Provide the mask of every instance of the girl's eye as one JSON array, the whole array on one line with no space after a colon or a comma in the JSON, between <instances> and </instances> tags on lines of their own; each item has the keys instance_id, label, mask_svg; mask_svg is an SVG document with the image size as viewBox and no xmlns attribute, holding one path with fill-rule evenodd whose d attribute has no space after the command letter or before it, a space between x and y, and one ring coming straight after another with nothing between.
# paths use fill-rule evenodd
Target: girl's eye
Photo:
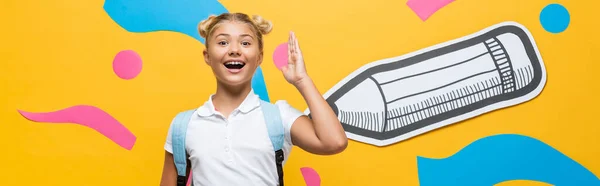
<instances>
[{"instance_id":1,"label":"girl's eye","mask_svg":"<svg viewBox=\"0 0 600 186\"><path fill-rule=\"evenodd\" d=\"M242 45L250 45L250 42L242 42Z\"/></svg>"},{"instance_id":2,"label":"girl's eye","mask_svg":"<svg viewBox=\"0 0 600 186\"><path fill-rule=\"evenodd\" d=\"M217 43L220 45L225 45L228 43L225 41L221 41Z\"/></svg>"}]
</instances>

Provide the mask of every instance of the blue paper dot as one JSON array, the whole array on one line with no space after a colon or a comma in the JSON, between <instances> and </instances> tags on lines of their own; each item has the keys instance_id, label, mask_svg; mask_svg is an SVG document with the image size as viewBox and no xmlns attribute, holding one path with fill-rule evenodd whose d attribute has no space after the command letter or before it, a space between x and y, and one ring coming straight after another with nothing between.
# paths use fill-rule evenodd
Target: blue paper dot
<instances>
[{"instance_id":1,"label":"blue paper dot","mask_svg":"<svg viewBox=\"0 0 600 186\"><path fill-rule=\"evenodd\" d=\"M568 26L570 22L570 15L567 9L563 6L559 4L549 4L541 11L540 16L540 20L541 24L546 31L553 33L559 33L565 31Z\"/></svg>"}]
</instances>

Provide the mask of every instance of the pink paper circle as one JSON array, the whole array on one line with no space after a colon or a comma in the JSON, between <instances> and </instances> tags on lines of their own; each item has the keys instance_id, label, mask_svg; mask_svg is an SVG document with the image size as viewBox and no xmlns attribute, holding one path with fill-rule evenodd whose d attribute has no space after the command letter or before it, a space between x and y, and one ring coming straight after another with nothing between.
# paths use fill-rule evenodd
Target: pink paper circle
<instances>
[{"instance_id":1,"label":"pink paper circle","mask_svg":"<svg viewBox=\"0 0 600 186\"><path fill-rule=\"evenodd\" d=\"M283 67L287 65L288 61L288 54L287 56L288 49L288 45L287 43L283 43L279 45L278 45L275 50L273 54L273 60L276 67L281 70L282 68Z\"/></svg>"},{"instance_id":2,"label":"pink paper circle","mask_svg":"<svg viewBox=\"0 0 600 186\"><path fill-rule=\"evenodd\" d=\"M126 80L134 78L141 72L142 68L142 62L141 58L135 51L131 50L123 50L118 53L115 57L113 61L113 69L116 75L121 78Z\"/></svg>"}]
</instances>

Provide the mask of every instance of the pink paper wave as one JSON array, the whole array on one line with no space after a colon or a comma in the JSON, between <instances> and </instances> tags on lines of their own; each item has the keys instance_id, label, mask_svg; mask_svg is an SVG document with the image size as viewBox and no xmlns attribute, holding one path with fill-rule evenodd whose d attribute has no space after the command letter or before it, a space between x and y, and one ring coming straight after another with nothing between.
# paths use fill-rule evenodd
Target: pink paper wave
<instances>
[{"instance_id":1,"label":"pink paper wave","mask_svg":"<svg viewBox=\"0 0 600 186\"><path fill-rule=\"evenodd\" d=\"M131 150L136 142L136 136L129 130L109 114L97 107L85 105L79 105L52 112L36 113L18 110L19 113L24 117L32 121L36 122L59 123L73 123L85 126L93 129L100 133L127 150Z\"/></svg>"}]
</instances>

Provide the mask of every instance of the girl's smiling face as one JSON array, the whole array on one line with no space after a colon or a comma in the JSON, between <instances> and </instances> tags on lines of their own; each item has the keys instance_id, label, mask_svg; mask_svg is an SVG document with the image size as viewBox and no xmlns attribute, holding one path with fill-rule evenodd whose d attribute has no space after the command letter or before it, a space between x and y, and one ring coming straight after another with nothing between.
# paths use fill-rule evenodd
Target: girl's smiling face
<instances>
[{"instance_id":1,"label":"girl's smiling face","mask_svg":"<svg viewBox=\"0 0 600 186\"><path fill-rule=\"evenodd\" d=\"M263 57L262 52L259 47L259 42L256 34L249 24L232 21L226 21L217 25L211 34L207 39L207 48L204 52L204 57L205 61L212 69L214 74L218 81L228 85L238 85L250 82L256 69L262 62Z\"/></svg>"}]
</instances>

